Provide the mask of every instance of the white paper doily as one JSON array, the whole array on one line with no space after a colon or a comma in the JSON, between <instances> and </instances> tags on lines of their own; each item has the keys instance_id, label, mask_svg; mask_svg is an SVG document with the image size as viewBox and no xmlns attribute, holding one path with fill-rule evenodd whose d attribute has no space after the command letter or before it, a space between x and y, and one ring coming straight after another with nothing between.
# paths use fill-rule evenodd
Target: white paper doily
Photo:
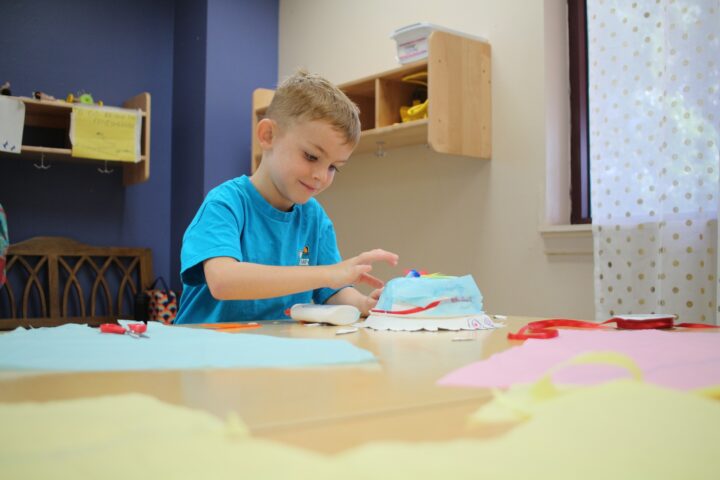
<instances>
[{"instance_id":1,"label":"white paper doily","mask_svg":"<svg viewBox=\"0 0 720 480\"><path fill-rule=\"evenodd\" d=\"M428 331L449 330L455 331L462 330L480 330L497 328L504 325L493 322L491 318L485 314L480 314L468 316L441 318L418 318L387 315L372 314L363 322L355 324L356 326L378 330L407 331L415 331L424 330Z\"/></svg>"}]
</instances>

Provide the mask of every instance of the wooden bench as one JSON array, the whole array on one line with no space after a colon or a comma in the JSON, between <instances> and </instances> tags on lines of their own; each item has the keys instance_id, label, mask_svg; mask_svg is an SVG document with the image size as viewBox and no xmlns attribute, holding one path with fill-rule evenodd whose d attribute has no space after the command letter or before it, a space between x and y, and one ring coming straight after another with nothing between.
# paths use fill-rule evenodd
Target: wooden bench
<instances>
[{"instance_id":1,"label":"wooden bench","mask_svg":"<svg viewBox=\"0 0 720 480\"><path fill-rule=\"evenodd\" d=\"M68 323L81 323L95 326L107 322L114 322L119 318L134 318L134 307L136 294L150 287L153 280L152 254L150 248L116 247L100 247L87 245L65 237L36 237L9 246L7 257L7 283L0 288L0 330L9 330L21 326L26 328L55 326Z\"/></svg>"}]
</instances>

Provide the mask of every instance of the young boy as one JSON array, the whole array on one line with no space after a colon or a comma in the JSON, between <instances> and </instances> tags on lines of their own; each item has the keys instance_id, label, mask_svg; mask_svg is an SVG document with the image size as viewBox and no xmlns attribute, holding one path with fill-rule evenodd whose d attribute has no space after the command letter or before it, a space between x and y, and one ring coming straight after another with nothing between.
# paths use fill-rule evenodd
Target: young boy
<instances>
[{"instance_id":1,"label":"young boy","mask_svg":"<svg viewBox=\"0 0 720 480\"><path fill-rule=\"evenodd\" d=\"M300 71L283 82L276 91L265 118L259 121L255 133L263 150L261 165L251 177L243 176L223 183L208 194L184 236L181 257L181 275L184 286L176 323L225 322L287 318L283 311L297 303L342 304L354 305L365 315L377 302L383 282L369 274L374 262L383 261L396 266L399 256L377 248L341 262L333 225L320 205L313 197L329 187L337 171L346 164L360 138L360 124L357 106L332 84L319 76ZM349 285L357 282L364 282L376 288L368 297Z\"/></svg>"}]
</instances>

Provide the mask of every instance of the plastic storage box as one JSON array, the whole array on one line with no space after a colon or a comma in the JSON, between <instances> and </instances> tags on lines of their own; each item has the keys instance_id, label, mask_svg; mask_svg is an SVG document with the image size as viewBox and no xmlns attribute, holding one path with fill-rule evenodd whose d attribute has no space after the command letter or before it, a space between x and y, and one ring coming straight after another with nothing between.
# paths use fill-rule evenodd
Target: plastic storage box
<instances>
[{"instance_id":1,"label":"plastic storage box","mask_svg":"<svg viewBox=\"0 0 720 480\"><path fill-rule=\"evenodd\" d=\"M397 29L390 36L397 42L397 60L402 64L418 61L427 58L428 54L428 38L432 31L438 30L484 42L488 42L485 38L460 32L427 22L416 23Z\"/></svg>"}]
</instances>

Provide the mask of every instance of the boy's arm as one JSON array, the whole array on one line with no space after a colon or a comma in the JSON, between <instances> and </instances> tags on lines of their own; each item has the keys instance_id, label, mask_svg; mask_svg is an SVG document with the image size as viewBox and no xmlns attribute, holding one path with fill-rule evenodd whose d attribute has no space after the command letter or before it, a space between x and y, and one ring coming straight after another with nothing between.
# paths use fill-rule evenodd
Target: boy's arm
<instances>
[{"instance_id":1,"label":"boy's arm","mask_svg":"<svg viewBox=\"0 0 720 480\"><path fill-rule=\"evenodd\" d=\"M334 265L314 266L272 266L241 262L229 257L217 257L206 260L203 265L206 282L213 297L219 300L238 300L271 298L325 287L330 288L338 288L357 282L367 283L377 288L382 286L383 282L369 274L374 262L384 261L392 265L397 265L398 256L385 250L375 249Z\"/></svg>"}]
</instances>

